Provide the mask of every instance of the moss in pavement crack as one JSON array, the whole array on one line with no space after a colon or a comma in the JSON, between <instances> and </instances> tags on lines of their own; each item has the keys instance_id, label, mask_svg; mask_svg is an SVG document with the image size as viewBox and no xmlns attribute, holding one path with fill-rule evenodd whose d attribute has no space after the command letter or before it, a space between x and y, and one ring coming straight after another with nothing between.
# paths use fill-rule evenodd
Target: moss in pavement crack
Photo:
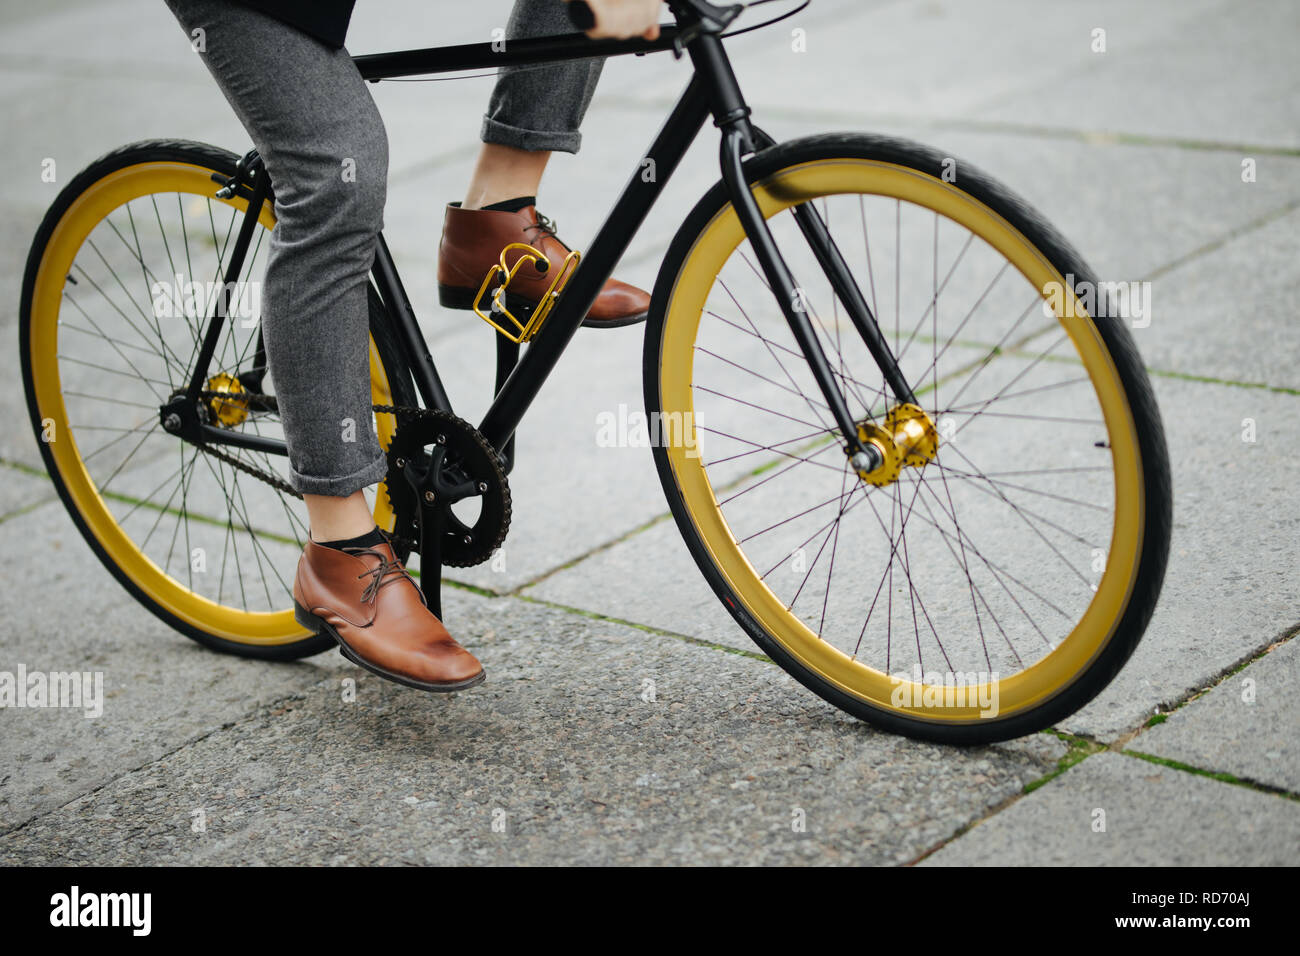
<instances>
[{"instance_id":1,"label":"moss in pavement crack","mask_svg":"<svg viewBox=\"0 0 1300 956\"><path fill-rule=\"evenodd\" d=\"M1042 732L1067 743L1067 752L1058 760L1056 769L1033 781L1023 787L1022 793L1027 795L1043 786L1093 754L1107 750L1103 744L1053 729L1049 729Z\"/></svg>"},{"instance_id":2,"label":"moss in pavement crack","mask_svg":"<svg viewBox=\"0 0 1300 956\"><path fill-rule=\"evenodd\" d=\"M1300 802L1300 795L1281 788L1241 778L1226 772L1210 771L1177 761L1134 750L1122 750L1122 755L1179 771L1212 779L1221 782L1273 795Z\"/></svg>"},{"instance_id":3,"label":"moss in pavement crack","mask_svg":"<svg viewBox=\"0 0 1300 956\"><path fill-rule=\"evenodd\" d=\"M585 617L594 620L619 625L663 637L667 637L687 643L730 654L768 663L774 663L769 657L758 652L726 645L696 637L623 619L530 596L517 594L510 596L523 601Z\"/></svg>"}]
</instances>

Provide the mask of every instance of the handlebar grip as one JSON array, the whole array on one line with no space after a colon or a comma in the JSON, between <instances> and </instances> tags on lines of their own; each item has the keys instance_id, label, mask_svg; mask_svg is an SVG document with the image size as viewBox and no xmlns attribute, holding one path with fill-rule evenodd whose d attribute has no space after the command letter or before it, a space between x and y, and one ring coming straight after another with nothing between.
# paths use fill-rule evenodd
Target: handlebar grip
<instances>
[{"instance_id":1,"label":"handlebar grip","mask_svg":"<svg viewBox=\"0 0 1300 956\"><path fill-rule=\"evenodd\" d=\"M583 31L593 28L595 24L595 16L589 4L582 0L570 0L565 4L569 19L576 28Z\"/></svg>"}]
</instances>

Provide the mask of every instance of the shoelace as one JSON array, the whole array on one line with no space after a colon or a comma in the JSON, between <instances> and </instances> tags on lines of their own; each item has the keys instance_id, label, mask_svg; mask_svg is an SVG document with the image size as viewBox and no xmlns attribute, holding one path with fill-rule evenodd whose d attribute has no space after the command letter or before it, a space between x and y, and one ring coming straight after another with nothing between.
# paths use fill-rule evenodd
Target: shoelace
<instances>
[{"instance_id":1,"label":"shoelace","mask_svg":"<svg viewBox=\"0 0 1300 956\"><path fill-rule=\"evenodd\" d=\"M560 243L566 250L571 251L567 245L557 236L557 224L547 216L538 212L536 215L538 221L524 228L526 233L530 230L536 230ZM531 242L535 237L530 237Z\"/></svg>"},{"instance_id":2,"label":"shoelace","mask_svg":"<svg viewBox=\"0 0 1300 956\"><path fill-rule=\"evenodd\" d=\"M406 578L415 586L415 581L402 565L400 561L388 559L382 552L372 548L348 548L344 550L358 556L371 553L380 559L380 564L356 576L359 579L368 575L372 578L361 595L361 603L365 604L377 599L378 590L386 584ZM385 580L386 576L396 572L400 577Z\"/></svg>"}]
</instances>

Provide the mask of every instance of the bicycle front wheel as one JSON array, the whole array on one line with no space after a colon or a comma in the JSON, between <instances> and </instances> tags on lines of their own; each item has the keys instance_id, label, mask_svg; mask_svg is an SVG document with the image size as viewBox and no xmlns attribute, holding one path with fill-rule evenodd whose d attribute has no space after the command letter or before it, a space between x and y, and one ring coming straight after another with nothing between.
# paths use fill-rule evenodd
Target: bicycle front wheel
<instances>
[{"instance_id":1,"label":"bicycle front wheel","mask_svg":"<svg viewBox=\"0 0 1300 956\"><path fill-rule=\"evenodd\" d=\"M287 458L244 447L191 445L161 428L159 407L187 386L247 203L216 196L221 182L235 172L236 154L195 142L155 141L126 146L98 160L65 186L43 221L28 257L20 314L21 362L31 420L48 472L77 527L102 562L145 607L183 633L210 648L256 658L295 659L331 648L334 641L308 632L294 618L291 593L297 558L308 536L305 508L288 483ZM224 325L205 385L208 420L234 432L283 440L272 374L259 357L260 317L251 298L234 309ZM414 405L414 390L377 293L370 289L372 398L375 404ZM274 212L263 208L242 278L260 282ZM381 528L393 528L393 513L381 484L374 515ZM381 414L373 424L385 449L397 425L393 415Z\"/></svg>"},{"instance_id":2,"label":"bicycle front wheel","mask_svg":"<svg viewBox=\"0 0 1300 956\"><path fill-rule=\"evenodd\" d=\"M1168 553L1171 513L1167 452L1152 392L1111 286L1101 286L1080 256L1031 208L975 168L905 140L835 133L765 149L745 164L748 181L797 284L795 308L806 310L863 436L914 435L893 461L865 478L850 467L830 413L720 184L698 203L670 248L656 283L645 348L645 395L650 420L658 424L655 461L677 524L700 569L737 622L778 664L829 702L892 731L945 742L974 743L1005 739L1050 726L1100 693L1136 647L1156 604ZM827 281L792 212L809 203L826 223L917 400L906 404L893 393Z\"/></svg>"}]
</instances>

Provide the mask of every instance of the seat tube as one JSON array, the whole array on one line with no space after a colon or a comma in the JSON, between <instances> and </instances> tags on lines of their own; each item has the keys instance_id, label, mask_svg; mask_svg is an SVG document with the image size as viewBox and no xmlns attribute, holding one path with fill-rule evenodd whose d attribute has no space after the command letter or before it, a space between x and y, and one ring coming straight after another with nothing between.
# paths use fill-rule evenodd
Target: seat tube
<instances>
[{"instance_id":1,"label":"seat tube","mask_svg":"<svg viewBox=\"0 0 1300 956\"><path fill-rule=\"evenodd\" d=\"M222 274L222 286L216 300L213 313L210 317L203 341L195 361L187 391L187 400L194 402L205 383L209 364L215 352L244 263L255 230L259 222L261 211L270 194L269 176L259 158L250 164L254 173L250 198L231 255Z\"/></svg>"}]
</instances>

